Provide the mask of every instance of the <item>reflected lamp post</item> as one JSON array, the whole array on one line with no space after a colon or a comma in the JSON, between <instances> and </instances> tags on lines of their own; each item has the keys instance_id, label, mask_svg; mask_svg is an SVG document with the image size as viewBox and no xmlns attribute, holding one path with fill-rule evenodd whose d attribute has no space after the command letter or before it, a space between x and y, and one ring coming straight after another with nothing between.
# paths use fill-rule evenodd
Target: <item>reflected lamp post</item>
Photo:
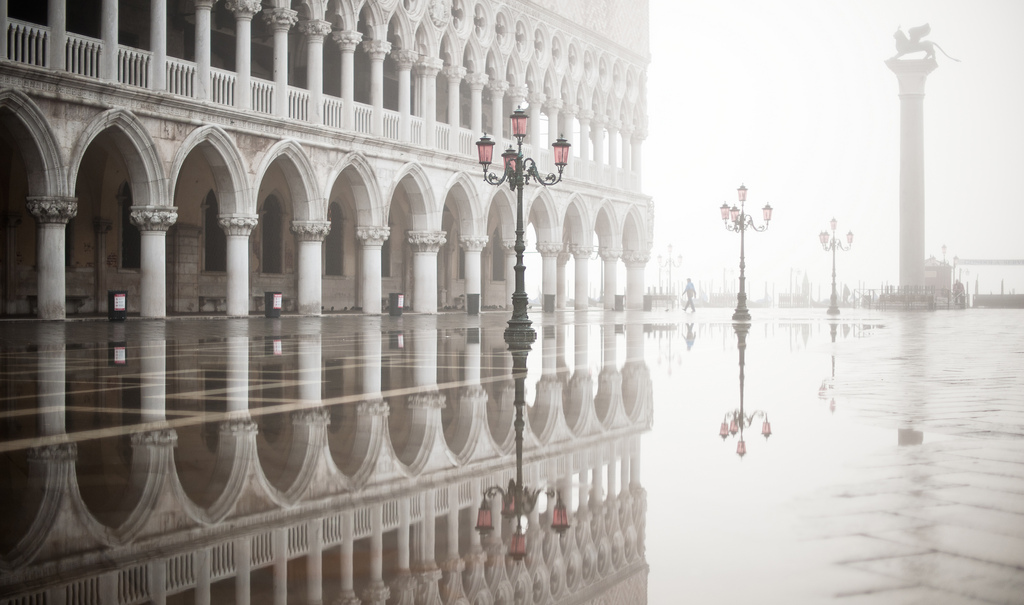
<instances>
[{"instance_id":1,"label":"reflected lamp post","mask_svg":"<svg viewBox=\"0 0 1024 605\"><path fill-rule=\"evenodd\" d=\"M534 511L540 493L544 493L550 501L554 500L555 504L552 510L552 529L561 536L569 527L568 512L561 495L552 488L531 489L524 484L522 456L523 442L525 397L526 359L530 349L529 344L518 344L508 339L506 329L506 341L513 357L513 375L515 387L514 404L515 408L516 478L509 481L507 487L493 486L485 488L477 517L476 530L483 535L488 535L495 529L490 502L499 497L501 502L501 517L506 520L515 520L515 529L509 545L509 554L513 560L519 561L526 557L526 536L523 525L523 519Z\"/></svg>"},{"instance_id":2,"label":"reflected lamp post","mask_svg":"<svg viewBox=\"0 0 1024 605\"><path fill-rule=\"evenodd\" d=\"M753 217L745 212L745 205L747 189L743 184L737 189L740 207L734 205L730 208L726 202L720 207L721 217L727 230L739 233L741 242L740 247L740 262L739 291L737 295L737 306L732 317L733 321L750 321L751 317L746 303L747 297L745 291L745 231L751 229L758 232L762 232L766 230L771 219L773 210L769 203L762 208L763 213L764 225L759 227L754 224Z\"/></svg>"},{"instance_id":3,"label":"reflected lamp post","mask_svg":"<svg viewBox=\"0 0 1024 605\"><path fill-rule=\"evenodd\" d=\"M483 168L485 182L498 187L507 181L511 190L517 192L516 238L514 248L516 253L515 278L515 288L512 298L513 312L505 333L505 340L510 343L531 343L537 338L527 314L528 296L525 290L523 255L525 250L523 208L523 189L531 179L541 186L551 186L561 181L564 168L568 162L570 143L563 137L559 137L552 145L557 174L541 175L534 160L523 156L523 141L527 134L528 115L519 107L510 116L513 135L517 142L517 150L510 147L502 154L503 170L500 175L487 171L492 161L494 141L485 133L476 144L478 149L478 159Z\"/></svg>"},{"instance_id":4,"label":"reflected lamp post","mask_svg":"<svg viewBox=\"0 0 1024 605\"><path fill-rule=\"evenodd\" d=\"M680 267L682 263L682 258L681 254L677 254L673 259L672 250L672 244L669 244L667 248L667 258L664 258L660 253L657 258L660 269L668 268L668 294L673 296L673 290L672 271L673 267Z\"/></svg>"},{"instance_id":5,"label":"reflected lamp post","mask_svg":"<svg viewBox=\"0 0 1024 605\"><path fill-rule=\"evenodd\" d=\"M744 429L750 427L758 419L763 418L761 434L767 439L771 436L771 427L766 413L759 410L746 414L744 407L744 376L746 337L750 327L748 323L733 323L736 334L739 356L739 408L724 415L720 428L719 435L724 441L731 436L739 435L736 452L742 460L747 451L743 433Z\"/></svg>"},{"instance_id":6,"label":"reflected lamp post","mask_svg":"<svg viewBox=\"0 0 1024 605\"><path fill-rule=\"evenodd\" d=\"M827 311L827 315L838 315L840 312L837 302L836 275L836 250L849 251L851 248L854 235L851 230L846 234L847 243L846 247L836 236L837 220L834 218L830 220L831 235L826 231L820 232L819 237L820 242L826 252L832 251L832 284L830 301L830 305Z\"/></svg>"}]
</instances>

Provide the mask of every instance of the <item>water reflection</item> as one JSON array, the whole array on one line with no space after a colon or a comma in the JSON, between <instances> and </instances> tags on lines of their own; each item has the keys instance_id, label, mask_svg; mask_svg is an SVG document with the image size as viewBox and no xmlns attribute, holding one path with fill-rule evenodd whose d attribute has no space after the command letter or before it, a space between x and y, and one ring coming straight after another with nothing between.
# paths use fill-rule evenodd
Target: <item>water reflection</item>
<instances>
[{"instance_id":1,"label":"water reflection","mask_svg":"<svg viewBox=\"0 0 1024 605\"><path fill-rule=\"evenodd\" d=\"M742 459L747 453L746 443L744 437L744 429L749 428L757 419L763 419L761 433L767 440L771 435L771 429L767 414L763 411L757 410L747 413L744 406L744 374L745 362L746 342L750 327L750 323L736 322L733 326L737 341L739 373L739 406L736 410L726 413L721 424L719 434L723 441L739 434L736 450L737 455Z\"/></svg>"},{"instance_id":2,"label":"water reflection","mask_svg":"<svg viewBox=\"0 0 1024 605\"><path fill-rule=\"evenodd\" d=\"M197 327L169 322L96 325L85 342L67 340L64 325L34 324L26 345L2 350L3 395L0 530L4 569L0 574L0 592L22 602L63 602L84 594L98 603L185 602L406 603L569 602L602 589L613 602L637 602L636 578L647 575L644 553L646 494L640 483L640 436L650 429L653 401L650 375L643 357L643 326L600 326L600 367L595 388L591 363L593 326L544 326L538 365L518 374L524 383L522 474L527 485L557 487L564 497L571 526L562 536L550 527L555 502L542 499L528 516L526 557L518 562L504 556L508 527L482 538L472 527L484 486L507 484L515 473L514 368L499 329L441 328L422 322L408 329L337 334L302 319L288 322L217 321ZM567 363L567 330L572 330L572 364Z\"/></svg>"}]
</instances>

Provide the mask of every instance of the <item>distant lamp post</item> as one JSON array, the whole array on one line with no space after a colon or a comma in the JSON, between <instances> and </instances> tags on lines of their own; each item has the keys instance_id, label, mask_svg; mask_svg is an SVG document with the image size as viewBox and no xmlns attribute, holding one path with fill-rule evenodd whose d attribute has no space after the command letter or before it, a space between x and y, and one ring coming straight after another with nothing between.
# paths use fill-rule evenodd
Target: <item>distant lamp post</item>
<instances>
[{"instance_id":1,"label":"distant lamp post","mask_svg":"<svg viewBox=\"0 0 1024 605\"><path fill-rule=\"evenodd\" d=\"M745 230L750 229L761 233L766 230L771 219L773 210L769 203L763 207L764 226L759 227L754 224L752 216L745 213L745 205L747 189L743 184L737 189L740 206L734 206L730 208L726 202L720 207L721 217L727 230L734 232L739 232L741 241L740 252L740 262L739 291L737 295L737 306L732 317L733 321L750 321L751 317L746 302L747 298L745 290Z\"/></svg>"},{"instance_id":2,"label":"distant lamp post","mask_svg":"<svg viewBox=\"0 0 1024 605\"><path fill-rule=\"evenodd\" d=\"M772 434L770 424L766 413L759 410L746 415L744 408L744 376L746 337L750 327L748 323L733 323L736 334L739 356L739 408L724 415L719 431L719 435L724 441L731 436L739 435L736 452L741 459L746 455L747 451L743 433L744 429L749 427L757 420L763 417L761 433L767 440Z\"/></svg>"},{"instance_id":3,"label":"distant lamp post","mask_svg":"<svg viewBox=\"0 0 1024 605\"><path fill-rule=\"evenodd\" d=\"M502 155L504 171L499 175L487 171L492 161L494 141L485 133L477 143L479 163L483 166L484 180L491 185L499 186L507 181L511 190L517 191L517 215L515 249L517 260L515 267L515 290L512 297L513 313L505 333L506 341L529 344L537 338L527 314L528 296L525 290L523 255L524 251L523 188L531 179L543 186L551 186L561 181L563 171L568 162L570 144L561 136L552 145L555 164L559 173L542 176L533 158L524 158L522 151L523 141L527 134L527 113L518 107L510 116L513 136L517 139L518 150L509 147Z\"/></svg>"},{"instance_id":4,"label":"distant lamp post","mask_svg":"<svg viewBox=\"0 0 1024 605\"><path fill-rule=\"evenodd\" d=\"M660 253L657 258L659 265L659 269L663 269L667 267L668 271L668 293L671 297L673 293L672 271L673 267L680 267L682 263L682 258L681 254L677 254L674 258L672 254L672 244L669 244L667 248L667 258L664 258ZM659 276L659 283L660 281L660 274Z\"/></svg>"},{"instance_id":5,"label":"distant lamp post","mask_svg":"<svg viewBox=\"0 0 1024 605\"><path fill-rule=\"evenodd\" d=\"M516 411L514 423L516 450L516 480L510 480L506 488L491 486L484 490L477 518L476 530L486 536L494 530L494 522L490 503L496 498L501 497L501 517L506 520L515 520L515 529L510 541L508 553L515 562L526 557L526 536L523 526L523 518L534 511L540 493L546 494L549 502L554 501L554 506L551 511L551 528L561 536L569 527L568 512L560 494L551 488L539 489L531 489L525 486L523 479L522 451L523 445L525 395L526 359L529 352L529 344L516 343L508 339L509 331L506 329L506 341L513 357L513 375L515 386L514 406Z\"/></svg>"},{"instance_id":6,"label":"distant lamp post","mask_svg":"<svg viewBox=\"0 0 1024 605\"><path fill-rule=\"evenodd\" d=\"M853 234L850 230L846 236L847 244L845 247L836 236L837 220L834 218L830 220L831 235L826 231L820 232L819 238L824 250L832 252L832 285L830 301L830 305L827 311L828 315L838 315L840 312L837 302L836 275L836 250L848 251L852 248Z\"/></svg>"}]
</instances>

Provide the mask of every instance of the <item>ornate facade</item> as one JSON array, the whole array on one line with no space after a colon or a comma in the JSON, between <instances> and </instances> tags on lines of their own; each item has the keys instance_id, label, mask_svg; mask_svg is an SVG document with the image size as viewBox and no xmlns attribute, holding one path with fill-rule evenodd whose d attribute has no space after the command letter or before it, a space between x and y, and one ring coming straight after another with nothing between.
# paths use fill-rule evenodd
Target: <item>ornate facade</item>
<instances>
[{"instance_id":1,"label":"ornate facade","mask_svg":"<svg viewBox=\"0 0 1024 605\"><path fill-rule=\"evenodd\" d=\"M544 169L553 170L550 144L562 133L574 146L564 182L556 188L527 187L524 211L542 259L529 269L542 276L542 292L562 308L572 292L578 309L587 309L589 282L600 280L605 308L623 293L627 309L642 306L643 272L651 245L653 204L641 191L642 144L647 132L645 82L648 59L646 1L559 2L554 9L531 1L467 0L229 0L0 0L0 144L4 253L2 312L58 319L75 312L105 312L108 290L127 290L128 310L152 318L170 313L217 312L239 317L262 308L264 291L282 291L286 309L307 315L350 308L379 314L387 292L404 292L413 311L428 313L464 305L467 295L480 294L483 306L506 306L512 289L515 198L507 188L489 187L481 180L473 143L486 131L502 146L510 141L508 116L516 106L526 107L531 121L525 149ZM587 274L595 254L604 260L602 275ZM565 285L568 258L574 257L574 284ZM620 261L625 263L626 284L616 283Z\"/></svg>"}]
</instances>

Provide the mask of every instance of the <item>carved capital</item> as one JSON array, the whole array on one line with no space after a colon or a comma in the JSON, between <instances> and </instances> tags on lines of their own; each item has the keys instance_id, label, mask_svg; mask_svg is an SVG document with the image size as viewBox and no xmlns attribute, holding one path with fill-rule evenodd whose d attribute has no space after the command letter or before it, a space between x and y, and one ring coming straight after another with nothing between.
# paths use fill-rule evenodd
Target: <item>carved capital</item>
<instances>
[{"instance_id":1,"label":"carved capital","mask_svg":"<svg viewBox=\"0 0 1024 605\"><path fill-rule=\"evenodd\" d=\"M176 222L178 217L176 207L164 208L148 206L133 208L130 213L131 221L140 231L166 231Z\"/></svg>"},{"instance_id":2,"label":"carved capital","mask_svg":"<svg viewBox=\"0 0 1024 605\"><path fill-rule=\"evenodd\" d=\"M634 251L625 251L622 255L623 261L629 266L645 266L650 260L650 252Z\"/></svg>"},{"instance_id":3,"label":"carved capital","mask_svg":"<svg viewBox=\"0 0 1024 605\"><path fill-rule=\"evenodd\" d=\"M506 252L507 255L515 255L515 243L516 243L514 239L507 239L502 241L501 243Z\"/></svg>"},{"instance_id":4,"label":"carved capital","mask_svg":"<svg viewBox=\"0 0 1024 605\"><path fill-rule=\"evenodd\" d=\"M434 57L423 57L416 65L416 72L423 77L431 78L436 77L443 67L443 62L440 58Z\"/></svg>"},{"instance_id":5,"label":"carved capital","mask_svg":"<svg viewBox=\"0 0 1024 605\"><path fill-rule=\"evenodd\" d=\"M643 127L638 127L633 133L632 139L637 141L641 141L645 140L648 136L648 130Z\"/></svg>"},{"instance_id":6,"label":"carved capital","mask_svg":"<svg viewBox=\"0 0 1024 605\"><path fill-rule=\"evenodd\" d=\"M237 436L244 433L250 433L254 434L258 432L258 427L252 418L234 418L223 421L220 425L220 432L223 434L231 434Z\"/></svg>"},{"instance_id":7,"label":"carved capital","mask_svg":"<svg viewBox=\"0 0 1024 605\"><path fill-rule=\"evenodd\" d=\"M565 265L571 257L571 254L567 251L564 250L558 254L557 261L557 265Z\"/></svg>"},{"instance_id":8,"label":"carved capital","mask_svg":"<svg viewBox=\"0 0 1024 605\"><path fill-rule=\"evenodd\" d=\"M543 106L543 104L546 99L546 95L538 91L533 91L528 93L526 97L527 102L532 106L538 105Z\"/></svg>"},{"instance_id":9,"label":"carved capital","mask_svg":"<svg viewBox=\"0 0 1024 605\"><path fill-rule=\"evenodd\" d=\"M505 92L509 89L509 85L507 81L501 80L490 80L487 84L487 88L491 93L492 97L497 96L504 96Z\"/></svg>"},{"instance_id":10,"label":"carved capital","mask_svg":"<svg viewBox=\"0 0 1024 605\"><path fill-rule=\"evenodd\" d=\"M173 447L176 445L177 439L176 432L172 429L162 429L150 431L132 433L130 437L131 445L136 446L140 445L145 446Z\"/></svg>"},{"instance_id":11,"label":"carved capital","mask_svg":"<svg viewBox=\"0 0 1024 605\"><path fill-rule=\"evenodd\" d=\"M486 246L489 240L488 236L468 236L464 235L459 237L459 243L462 248L467 251L482 251Z\"/></svg>"},{"instance_id":12,"label":"carved capital","mask_svg":"<svg viewBox=\"0 0 1024 605\"><path fill-rule=\"evenodd\" d=\"M616 261L622 257L622 249L607 249L603 248L599 250L599 256L605 261Z\"/></svg>"},{"instance_id":13,"label":"carved capital","mask_svg":"<svg viewBox=\"0 0 1024 605\"><path fill-rule=\"evenodd\" d=\"M593 247L577 244L570 244L567 248L568 252L577 259L588 258L593 254Z\"/></svg>"},{"instance_id":14,"label":"carved capital","mask_svg":"<svg viewBox=\"0 0 1024 605\"><path fill-rule=\"evenodd\" d=\"M488 397L487 393L481 385L471 385L463 388L460 397L460 404L469 408L479 405L485 405L487 401Z\"/></svg>"},{"instance_id":15,"label":"carved capital","mask_svg":"<svg viewBox=\"0 0 1024 605\"><path fill-rule=\"evenodd\" d=\"M613 131L617 131L620 127L622 123L622 121L614 118L609 118L605 123L608 129Z\"/></svg>"},{"instance_id":16,"label":"carved capital","mask_svg":"<svg viewBox=\"0 0 1024 605\"><path fill-rule=\"evenodd\" d=\"M358 415L380 416L385 417L389 415L389 405L385 400L378 398L380 399L367 400L360 402L357 406L356 410Z\"/></svg>"},{"instance_id":17,"label":"carved capital","mask_svg":"<svg viewBox=\"0 0 1024 605\"><path fill-rule=\"evenodd\" d=\"M465 78L467 71L464 67L452 65L443 68L442 71L447 78L449 82L458 82Z\"/></svg>"},{"instance_id":18,"label":"carved capital","mask_svg":"<svg viewBox=\"0 0 1024 605\"><path fill-rule=\"evenodd\" d=\"M362 605L362 600L357 597L354 591L343 591L334 602L334 605Z\"/></svg>"},{"instance_id":19,"label":"carved capital","mask_svg":"<svg viewBox=\"0 0 1024 605\"><path fill-rule=\"evenodd\" d=\"M580 121L589 121L594 118L595 114L593 110L587 109L581 109L576 115Z\"/></svg>"},{"instance_id":20,"label":"carved capital","mask_svg":"<svg viewBox=\"0 0 1024 605\"><path fill-rule=\"evenodd\" d=\"M466 567L466 564L464 560L460 558L452 558L442 562L440 565L441 570L447 573L460 573L464 571Z\"/></svg>"},{"instance_id":21,"label":"carved capital","mask_svg":"<svg viewBox=\"0 0 1024 605\"><path fill-rule=\"evenodd\" d=\"M484 73L471 73L465 76L466 81L473 90L482 90L485 85L489 82L489 76Z\"/></svg>"},{"instance_id":22,"label":"carved capital","mask_svg":"<svg viewBox=\"0 0 1024 605\"><path fill-rule=\"evenodd\" d=\"M408 242L413 248L413 252L426 253L436 253L447 241L445 231L410 231L408 234Z\"/></svg>"},{"instance_id":23,"label":"carved capital","mask_svg":"<svg viewBox=\"0 0 1024 605\"><path fill-rule=\"evenodd\" d=\"M314 19L301 22L299 25L299 31L310 38L322 40L326 36L330 34L332 30L331 23L325 20Z\"/></svg>"},{"instance_id":24,"label":"carved capital","mask_svg":"<svg viewBox=\"0 0 1024 605\"><path fill-rule=\"evenodd\" d=\"M419 54L414 51L406 49L399 49L390 53L391 58L395 63L398 70L403 71L410 70L415 63L419 56Z\"/></svg>"},{"instance_id":25,"label":"carved capital","mask_svg":"<svg viewBox=\"0 0 1024 605\"><path fill-rule=\"evenodd\" d=\"M262 17L272 31L276 31L289 30L297 21L297 11L285 8L275 8L271 9L266 9L262 11Z\"/></svg>"},{"instance_id":26,"label":"carved capital","mask_svg":"<svg viewBox=\"0 0 1024 605\"><path fill-rule=\"evenodd\" d=\"M194 0L194 8L197 10L212 10L213 5L216 4L217 0Z\"/></svg>"},{"instance_id":27,"label":"carved capital","mask_svg":"<svg viewBox=\"0 0 1024 605\"><path fill-rule=\"evenodd\" d=\"M572 103L566 103L563 108L563 112L568 116L576 116L579 111L579 105Z\"/></svg>"},{"instance_id":28,"label":"carved capital","mask_svg":"<svg viewBox=\"0 0 1024 605\"><path fill-rule=\"evenodd\" d=\"M66 224L77 215L78 204L77 198L65 197L29 197L26 203L27 208L39 224Z\"/></svg>"},{"instance_id":29,"label":"carved capital","mask_svg":"<svg viewBox=\"0 0 1024 605\"><path fill-rule=\"evenodd\" d=\"M356 48L362 40L362 35L359 31L345 30L332 32L332 38L343 52L354 52Z\"/></svg>"},{"instance_id":30,"label":"carved capital","mask_svg":"<svg viewBox=\"0 0 1024 605\"><path fill-rule=\"evenodd\" d=\"M554 111L558 111L562 109L565 104L564 103L561 98L552 97L554 98L547 99L544 104L544 108L549 112Z\"/></svg>"},{"instance_id":31,"label":"carved capital","mask_svg":"<svg viewBox=\"0 0 1024 605\"><path fill-rule=\"evenodd\" d=\"M384 40L368 40L361 43L363 50L374 60L383 60L386 55L391 51L391 44Z\"/></svg>"},{"instance_id":32,"label":"carved capital","mask_svg":"<svg viewBox=\"0 0 1024 605\"><path fill-rule=\"evenodd\" d=\"M368 605L383 605L385 601L389 599L391 595L390 589L380 580L373 580L370 584L365 587L361 595L364 603Z\"/></svg>"},{"instance_id":33,"label":"carved capital","mask_svg":"<svg viewBox=\"0 0 1024 605\"><path fill-rule=\"evenodd\" d=\"M359 239L363 241L364 246L382 246L384 242L390 237L390 228L385 226L363 226L356 228L356 234Z\"/></svg>"},{"instance_id":34,"label":"carved capital","mask_svg":"<svg viewBox=\"0 0 1024 605\"><path fill-rule=\"evenodd\" d=\"M564 245L559 242L538 242L536 246L537 251L541 254L542 257L549 257L556 256L564 250Z\"/></svg>"},{"instance_id":35,"label":"carved capital","mask_svg":"<svg viewBox=\"0 0 1024 605\"><path fill-rule=\"evenodd\" d=\"M328 410L324 408L310 408L296 411L291 414L291 420L294 425L323 426L330 424L330 415Z\"/></svg>"},{"instance_id":36,"label":"carved capital","mask_svg":"<svg viewBox=\"0 0 1024 605\"><path fill-rule=\"evenodd\" d=\"M57 461L74 461L77 457L77 444L72 442L51 445L32 447L28 449L27 455L29 460L44 461L44 462Z\"/></svg>"},{"instance_id":37,"label":"carved capital","mask_svg":"<svg viewBox=\"0 0 1024 605\"><path fill-rule=\"evenodd\" d=\"M250 19L257 13L261 11L262 7L260 0L226 0L225 7L235 15L236 20L246 20Z\"/></svg>"},{"instance_id":38,"label":"carved capital","mask_svg":"<svg viewBox=\"0 0 1024 605\"><path fill-rule=\"evenodd\" d=\"M513 86L510 86L508 90L508 95L515 101L520 101L525 100L527 95L529 91L525 85L517 85Z\"/></svg>"},{"instance_id":39,"label":"carved capital","mask_svg":"<svg viewBox=\"0 0 1024 605\"><path fill-rule=\"evenodd\" d=\"M296 234L299 241L309 241L322 242L329 233L331 229L331 223L326 221L292 221L291 230Z\"/></svg>"},{"instance_id":40,"label":"carved capital","mask_svg":"<svg viewBox=\"0 0 1024 605\"><path fill-rule=\"evenodd\" d=\"M446 399L445 395L439 392L428 392L410 395L408 399L408 407L411 409L444 409L446 406Z\"/></svg>"},{"instance_id":41,"label":"carved capital","mask_svg":"<svg viewBox=\"0 0 1024 605\"><path fill-rule=\"evenodd\" d=\"M258 223L258 217L251 215L228 215L218 217L218 222L227 236L241 236L248 237L251 233Z\"/></svg>"}]
</instances>

